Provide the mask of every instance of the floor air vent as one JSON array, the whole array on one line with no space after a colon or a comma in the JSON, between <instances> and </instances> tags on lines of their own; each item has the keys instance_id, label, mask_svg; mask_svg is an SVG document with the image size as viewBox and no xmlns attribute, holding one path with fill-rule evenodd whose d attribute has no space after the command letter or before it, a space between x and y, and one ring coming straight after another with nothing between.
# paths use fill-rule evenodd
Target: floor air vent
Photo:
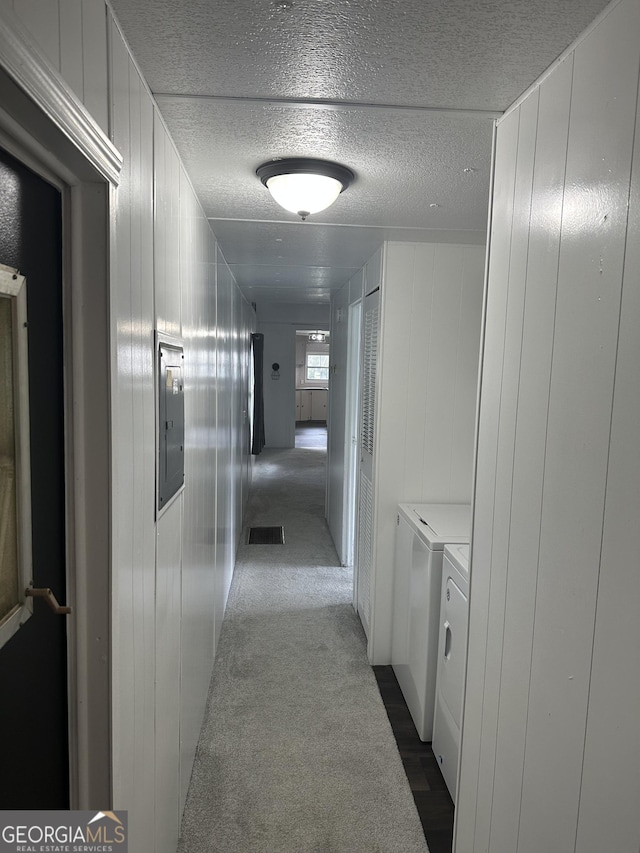
<instances>
[{"instance_id":1,"label":"floor air vent","mask_svg":"<svg viewBox=\"0 0 640 853\"><path fill-rule=\"evenodd\" d=\"M272 527L253 527L249 528L248 544L284 544L284 528L281 526L274 526Z\"/></svg>"}]
</instances>

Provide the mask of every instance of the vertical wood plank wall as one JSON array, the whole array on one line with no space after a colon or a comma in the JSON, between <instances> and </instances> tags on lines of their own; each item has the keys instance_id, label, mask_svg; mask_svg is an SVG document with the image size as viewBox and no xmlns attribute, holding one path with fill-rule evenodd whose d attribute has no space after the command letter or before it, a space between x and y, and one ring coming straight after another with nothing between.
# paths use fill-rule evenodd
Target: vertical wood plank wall
<instances>
[{"instance_id":1,"label":"vertical wood plank wall","mask_svg":"<svg viewBox=\"0 0 640 853\"><path fill-rule=\"evenodd\" d=\"M640 65L640 4L635 0L621 0L497 127L496 165L479 426L472 557L468 670L454 849L459 853L531 853L542 850L637 853L640 848L640 739L637 732L640 707L640 563L636 534L640 509L640 353L639 154L637 105Z\"/></svg>"},{"instance_id":2,"label":"vertical wood plank wall","mask_svg":"<svg viewBox=\"0 0 640 853\"><path fill-rule=\"evenodd\" d=\"M375 514L369 658L374 665L390 663L393 567L397 503L404 502L468 503L471 499L474 433L485 252L484 246L388 242L386 247L382 281L381 335L379 356L374 471Z\"/></svg>"},{"instance_id":3,"label":"vertical wood plank wall","mask_svg":"<svg viewBox=\"0 0 640 853\"><path fill-rule=\"evenodd\" d=\"M129 811L130 849L142 853L175 853L182 811L206 699L215 648L229 589L251 470L248 441L247 396L249 341L256 317L235 284L149 92L104 0L0 0L0 13L7 12L28 35L124 155L121 184L112 194L113 219L111 256L113 492L113 806ZM155 523L155 329L183 339L185 356L185 490Z\"/></svg>"},{"instance_id":4,"label":"vertical wood plank wall","mask_svg":"<svg viewBox=\"0 0 640 853\"><path fill-rule=\"evenodd\" d=\"M13 13L22 26L26 29L55 71L59 72L105 133L109 131L107 42L106 33L107 24L104 0L0 0L0 9L6 9Z\"/></svg>"}]
</instances>

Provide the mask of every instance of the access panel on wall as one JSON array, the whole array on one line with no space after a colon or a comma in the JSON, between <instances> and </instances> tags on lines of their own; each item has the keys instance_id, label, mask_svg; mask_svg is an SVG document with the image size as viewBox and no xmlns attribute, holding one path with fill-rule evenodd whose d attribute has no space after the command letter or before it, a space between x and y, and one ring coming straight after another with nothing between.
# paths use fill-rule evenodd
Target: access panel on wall
<instances>
[{"instance_id":1,"label":"access panel on wall","mask_svg":"<svg viewBox=\"0 0 640 853\"><path fill-rule=\"evenodd\" d=\"M184 354L181 346L161 340L158 345L158 507L160 512L184 484Z\"/></svg>"}]
</instances>

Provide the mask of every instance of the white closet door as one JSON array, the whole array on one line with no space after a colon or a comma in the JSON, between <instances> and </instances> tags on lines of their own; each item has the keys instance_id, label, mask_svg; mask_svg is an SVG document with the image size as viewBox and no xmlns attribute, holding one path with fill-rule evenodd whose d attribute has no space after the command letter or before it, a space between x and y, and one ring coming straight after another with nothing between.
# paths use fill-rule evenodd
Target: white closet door
<instances>
[{"instance_id":1,"label":"white closet door","mask_svg":"<svg viewBox=\"0 0 640 853\"><path fill-rule=\"evenodd\" d=\"M363 345L360 424L360 472L359 495L358 531L357 580L357 610L368 637L370 621L370 590L373 550L374 509L373 492L373 468L374 454L376 377L379 323L379 289L365 298L364 304Z\"/></svg>"}]
</instances>

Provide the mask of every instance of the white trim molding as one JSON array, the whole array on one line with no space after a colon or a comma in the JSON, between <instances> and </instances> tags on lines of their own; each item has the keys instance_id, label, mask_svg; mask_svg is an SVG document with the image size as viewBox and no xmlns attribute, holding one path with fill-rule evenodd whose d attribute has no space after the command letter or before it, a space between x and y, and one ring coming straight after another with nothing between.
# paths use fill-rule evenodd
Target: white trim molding
<instances>
[{"instance_id":1,"label":"white trim molding","mask_svg":"<svg viewBox=\"0 0 640 853\"><path fill-rule=\"evenodd\" d=\"M48 61L14 14L3 8L0 12L0 66L17 85L44 113L51 122L71 141L98 172L110 183L117 186L122 166L122 156L56 70Z\"/></svg>"},{"instance_id":2,"label":"white trim molding","mask_svg":"<svg viewBox=\"0 0 640 853\"><path fill-rule=\"evenodd\" d=\"M12 611L4 617L0 613L0 649L33 614L33 599L25 595L25 590L32 585L31 477L30 470L29 419L29 395L26 279L18 270L0 264L0 296L9 298L11 306L12 365L11 376L13 385L15 450L14 465L14 505L17 522L15 544L18 563L18 576L17 602ZM0 529L0 545L3 537Z\"/></svg>"}]
</instances>

